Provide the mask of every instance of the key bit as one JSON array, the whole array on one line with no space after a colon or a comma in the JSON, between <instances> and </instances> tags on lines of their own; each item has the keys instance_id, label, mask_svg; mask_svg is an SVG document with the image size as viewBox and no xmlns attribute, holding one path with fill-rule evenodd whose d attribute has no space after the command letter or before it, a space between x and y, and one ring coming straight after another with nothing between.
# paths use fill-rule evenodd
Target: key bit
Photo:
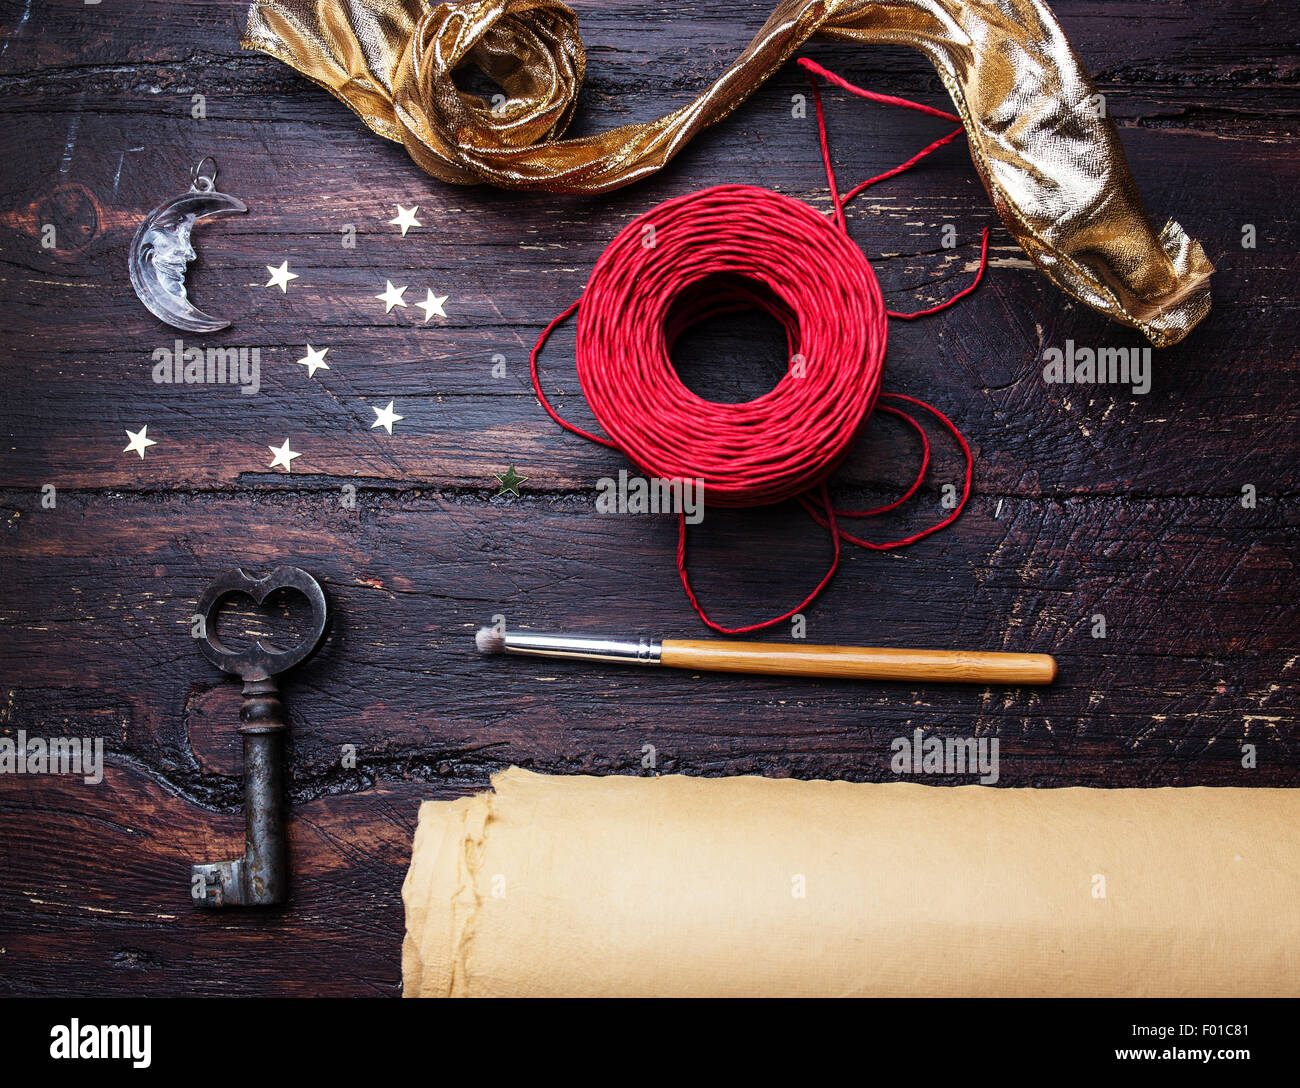
<instances>
[{"instance_id":1,"label":"key bit","mask_svg":"<svg viewBox=\"0 0 1300 1088\"><path fill-rule=\"evenodd\" d=\"M284 741L287 728L276 677L309 658L323 641L328 621L328 604L321 585L301 568L284 565L257 579L238 567L220 576L207 588L196 609L202 621L199 649L212 664L243 681L240 733L243 737L245 838L244 856L220 862L193 864L191 872L191 894L198 905L211 908L279 904L287 895L287 852L284 804ZM281 590L296 590L311 603L311 619L304 639L287 651L266 646L259 638L244 652L232 652L217 639L215 625L218 608L226 598L243 593L259 604Z\"/></svg>"}]
</instances>

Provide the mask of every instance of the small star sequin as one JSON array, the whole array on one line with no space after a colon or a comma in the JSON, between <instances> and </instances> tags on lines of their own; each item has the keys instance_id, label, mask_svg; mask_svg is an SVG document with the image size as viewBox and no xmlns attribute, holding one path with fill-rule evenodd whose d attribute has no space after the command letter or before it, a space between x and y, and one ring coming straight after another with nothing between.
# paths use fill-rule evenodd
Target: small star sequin
<instances>
[{"instance_id":1,"label":"small star sequin","mask_svg":"<svg viewBox=\"0 0 1300 1088\"><path fill-rule=\"evenodd\" d=\"M323 359L330 348L315 349L307 344L306 349L307 355L296 362L307 367L309 378L314 376L317 369L332 369Z\"/></svg>"},{"instance_id":2,"label":"small star sequin","mask_svg":"<svg viewBox=\"0 0 1300 1088\"><path fill-rule=\"evenodd\" d=\"M501 496L512 493L515 497L520 497L519 485L527 481L527 477L520 476L515 472L515 468L512 464L505 474L493 474L501 486L497 494Z\"/></svg>"},{"instance_id":3,"label":"small star sequin","mask_svg":"<svg viewBox=\"0 0 1300 1088\"><path fill-rule=\"evenodd\" d=\"M286 439L281 447L268 446L274 457L269 467L273 469L282 464L287 472L291 472L291 461L301 454L290 449L289 440Z\"/></svg>"},{"instance_id":4,"label":"small star sequin","mask_svg":"<svg viewBox=\"0 0 1300 1088\"><path fill-rule=\"evenodd\" d=\"M388 221L389 225L400 226L403 238L411 227L421 227L422 223L415 218L415 214L418 210L418 205L407 209L397 203L397 217Z\"/></svg>"},{"instance_id":5,"label":"small star sequin","mask_svg":"<svg viewBox=\"0 0 1300 1088\"><path fill-rule=\"evenodd\" d=\"M386 288L383 293L374 297L385 303L385 313L390 312L396 306L406 307L407 304L402 297L407 287L396 288L391 282L386 280Z\"/></svg>"},{"instance_id":6,"label":"small star sequin","mask_svg":"<svg viewBox=\"0 0 1300 1088\"><path fill-rule=\"evenodd\" d=\"M147 437L147 425L143 425L138 432L133 432L127 428L126 433L129 440L128 446L124 448L123 452L137 452L142 461L145 457L145 450L149 447L157 444L157 442Z\"/></svg>"},{"instance_id":7,"label":"small star sequin","mask_svg":"<svg viewBox=\"0 0 1300 1088\"><path fill-rule=\"evenodd\" d=\"M286 259L278 268L270 265L265 266L270 274L270 279L264 286L269 288L278 286L286 295L290 279L301 278L288 270L288 263Z\"/></svg>"},{"instance_id":8,"label":"small star sequin","mask_svg":"<svg viewBox=\"0 0 1300 1088\"><path fill-rule=\"evenodd\" d=\"M426 299L415 304L418 308L424 309L425 313L424 323L428 322L432 316L447 317L443 307L449 296L435 296L432 290L428 288Z\"/></svg>"},{"instance_id":9,"label":"small star sequin","mask_svg":"<svg viewBox=\"0 0 1300 1088\"><path fill-rule=\"evenodd\" d=\"M393 424L405 418L394 412L394 401L390 400L387 406L383 409L371 406L376 416L376 420L371 425L371 429L383 426L389 434L393 433Z\"/></svg>"}]
</instances>

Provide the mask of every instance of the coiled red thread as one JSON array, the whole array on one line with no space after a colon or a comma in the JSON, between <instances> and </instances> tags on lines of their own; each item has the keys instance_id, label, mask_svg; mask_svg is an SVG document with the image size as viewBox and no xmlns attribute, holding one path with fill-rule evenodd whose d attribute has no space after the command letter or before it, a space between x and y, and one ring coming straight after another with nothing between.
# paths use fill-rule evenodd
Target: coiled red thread
<instances>
[{"instance_id":1,"label":"coiled red thread","mask_svg":"<svg viewBox=\"0 0 1300 1088\"><path fill-rule=\"evenodd\" d=\"M973 282L944 303L911 314L888 311L870 263L848 236L843 206L867 187L904 171L963 133L961 126L898 166L839 194L831 161L817 74L860 96L958 121L951 113L855 87L805 58L800 59L812 85L822 153L834 209L829 219L802 202L765 189L741 185L717 186L664 202L626 225L599 257L583 295L546 326L529 356L534 390L544 409L562 428L622 453L648 476L668 480L703 480L705 503L719 507L747 507L797 499L832 539L833 555L826 573L802 601L776 617L732 628L710 619L691 586L687 568L685 515L679 514L677 569L687 597L704 624L723 634L740 634L781 623L807 607L828 584L839 564L841 540L878 551L906 546L954 522L969 497L973 465L971 450L955 425L941 411L915 398L881 391L889 316L908 320L939 312L976 288L987 264L988 229L983 232L979 269ZM684 386L670 360L679 333L708 316L756 307L770 312L786 330L791 366L772 391L740 405L706 401ZM868 510L836 510L829 497L826 479L847 455L876 407L906 422L921 439L921 466L911 486L893 502ZM841 529L839 518L867 518L899 507L920 489L930 462L930 442L919 420L881 397L927 410L956 438L966 462L962 495L946 518L904 538L880 544ZM591 433L563 419L544 395L538 371L539 354L554 328L578 312L576 363L581 389L606 436Z\"/></svg>"}]
</instances>

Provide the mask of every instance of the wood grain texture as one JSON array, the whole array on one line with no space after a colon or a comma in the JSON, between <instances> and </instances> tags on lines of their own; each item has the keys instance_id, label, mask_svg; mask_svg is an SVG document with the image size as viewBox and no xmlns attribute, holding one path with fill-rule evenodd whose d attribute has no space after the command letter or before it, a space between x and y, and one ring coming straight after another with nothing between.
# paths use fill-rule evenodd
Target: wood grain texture
<instances>
[{"instance_id":1,"label":"wood grain texture","mask_svg":"<svg viewBox=\"0 0 1300 1088\"><path fill-rule=\"evenodd\" d=\"M0 272L5 306L0 331L0 735L104 737L105 781L0 774L0 993L394 994L399 990L400 889L419 800L468 794L511 763L550 773L641 773L652 746L657 772L891 781L890 740L913 731L999 737L1002 786L1300 785L1300 594L1295 566L1300 490L1297 132L1300 96L1294 28L1274 5L1062 0L1052 5L1104 91L1152 219L1177 218L1216 261L1212 314L1181 346L1155 353L1152 391L1044 385L1041 354L1050 345L1141 347L1140 335L1107 322L1054 290L1001 231L960 141L851 205L850 223L896 309L944 299L973 272L981 226L994 223L987 281L950 313L892 329L885 388L925 397L960 424L977 456L973 501L954 527L900 553L847 552L841 572L806 618L809 642L1053 653L1061 673L1051 688L991 688L639 671L478 656L472 633L498 612L521 628L700 637L673 571L676 527L666 517L598 515L594 484L626 465L552 425L531 395L526 355L542 325L576 296L605 243L632 217L661 200L723 181L766 185L828 209L813 120L790 115L804 78L790 65L725 122L648 182L594 200L447 187L420 174L400 148L371 136L345 107L271 59L236 50L230 5L153 0L117 5L8 4L0 15ZM260 569L296 561L326 584L335 623L322 653L284 680L290 735L292 905L276 912L200 913L188 901L188 865L239 850L239 687L217 676L190 644L191 611L209 579L232 564ZM686 102L738 53L769 11L762 1L661 6L628 1L577 6L590 58L576 132L650 118ZM143 214L187 184L189 167L206 153L218 158L222 188L250 204L249 215L200 229L191 296L235 327L200 343L259 349L261 390L154 384L152 353L176 339L138 304L126 279L126 245ZM707 609L732 625L787 607L822 575L829 544L795 508L711 513L690 534L691 573ZM737 318L693 331L676 357L687 384L718 400L756 396L781 374L782 340L764 322ZM943 123L827 94L831 141L844 183L894 165L943 132ZM813 44L806 52L857 83L943 105L943 90L928 63L911 51ZM836 477L836 499L868 506L910 482L916 451L902 430L880 419ZM960 482L961 455L942 441L922 494L866 533L885 540L935 519L944 482ZM563 413L586 424L566 330L547 347L545 378ZM450 295L445 321L378 304L384 280ZM263 289L265 265L288 259L299 276L287 295ZM419 205L423 227L402 238L387 223L397 203ZM498 497L495 476L512 464L528 479L521 498ZM300 450L291 475L269 471L268 444ZM145 460L122 453L126 427L156 439ZM328 346L331 369L306 378L305 344ZM390 398L403 418L391 437L369 425Z\"/></svg>"}]
</instances>

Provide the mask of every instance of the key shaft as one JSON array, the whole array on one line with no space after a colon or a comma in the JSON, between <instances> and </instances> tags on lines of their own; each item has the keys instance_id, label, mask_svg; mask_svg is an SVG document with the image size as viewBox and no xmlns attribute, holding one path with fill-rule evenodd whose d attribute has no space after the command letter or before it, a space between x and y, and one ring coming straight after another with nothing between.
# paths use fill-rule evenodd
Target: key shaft
<instances>
[{"instance_id":1,"label":"key shaft","mask_svg":"<svg viewBox=\"0 0 1300 1088\"><path fill-rule=\"evenodd\" d=\"M285 901L288 891L287 841L285 805L285 737L287 726L276 675L306 659L323 641L328 615L323 590L309 574L295 567L280 567L258 580L238 569L218 578L200 601L199 612L205 620L201 649L206 657L224 671L241 676L244 682L240 716L244 758L243 774L245 834L244 855L226 861L194 864L191 871L191 894L198 905L209 908L274 905ZM300 591L312 605L312 626L305 641L289 651L271 650L259 641L242 653L232 652L213 636L216 611L221 601L234 593L246 593L259 603L272 593L285 588Z\"/></svg>"}]
</instances>

